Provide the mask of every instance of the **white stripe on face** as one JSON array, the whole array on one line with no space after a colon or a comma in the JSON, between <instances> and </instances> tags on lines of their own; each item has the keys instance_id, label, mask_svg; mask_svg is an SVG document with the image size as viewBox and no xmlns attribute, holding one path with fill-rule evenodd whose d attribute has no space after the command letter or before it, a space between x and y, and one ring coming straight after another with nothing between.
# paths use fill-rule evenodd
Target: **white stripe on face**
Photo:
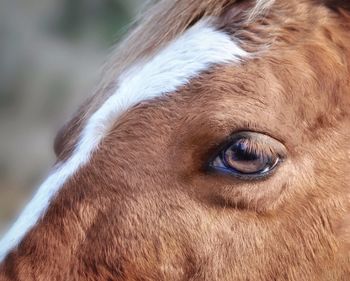
<instances>
[{"instance_id":1,"label":"white stripe on face","mask_svg":"<svg viewBox=\"0 0 350 281\"><path fill-rule=\"evenodd\" d=\"M0 242L0 262L23 239L26 234L38 221L45 213L54 196L67 181L71 177L78 172L79 168L88 163L92 153L96 150L99 144L110 128L121 114L141 101L150 99L174 92L204 71L217 64L238 63L241 58L245 58L249 55L237 45L227 34L217 31L206 21L201 21L192 27L153 57L144 63L139 63L119 77L119 86L115 93L91 116L81 134L80 139L72 155L68 160L57 167L40 187L36 194L10 230Z\"/></svg>"}]
</instances>

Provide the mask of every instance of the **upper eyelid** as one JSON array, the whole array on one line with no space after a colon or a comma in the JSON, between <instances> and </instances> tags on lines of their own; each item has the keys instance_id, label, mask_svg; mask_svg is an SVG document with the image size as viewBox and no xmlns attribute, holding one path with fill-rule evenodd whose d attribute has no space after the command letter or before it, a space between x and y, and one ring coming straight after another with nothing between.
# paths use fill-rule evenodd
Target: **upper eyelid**
<instances>
[{"instance_id":1,"label":"upper eyelid","mask_svg":"<svg viewBox=\"0 0 350 281\"><path fill-rule=\"evenodd\" d=\"M259 134L264 135L273 139L275 139L274 138L267 134L256 131L243 130L239 130L232 133L228 136L222 141L220 143L215 145L215 149L212 149L212 153L215 155L221 153L219 152L227 148L232 145L232 142L246 135L255 134Z\"/></svg>"}]
</instances>

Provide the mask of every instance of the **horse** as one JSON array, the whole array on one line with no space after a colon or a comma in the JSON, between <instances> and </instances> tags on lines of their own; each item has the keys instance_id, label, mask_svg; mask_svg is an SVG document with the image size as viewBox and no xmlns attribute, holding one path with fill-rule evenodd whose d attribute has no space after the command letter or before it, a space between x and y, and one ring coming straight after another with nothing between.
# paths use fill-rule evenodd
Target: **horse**
<instances>
[{"instance_id":1,"label":"horse","mask_svg":"<svg viewBox=\"0 0 350 281\"><path fill-rule=\"evenodd\" d=\"M160 0L147 10L123 41L110 56L94 93L58 133L54 145L57 160L47 178L0 243L0 281L41 280L85 280L90 281L111 280L236 281L259 280L337 281L350 279L350 185L350 5L346 0Z\"/></svg>"}]
</instances>

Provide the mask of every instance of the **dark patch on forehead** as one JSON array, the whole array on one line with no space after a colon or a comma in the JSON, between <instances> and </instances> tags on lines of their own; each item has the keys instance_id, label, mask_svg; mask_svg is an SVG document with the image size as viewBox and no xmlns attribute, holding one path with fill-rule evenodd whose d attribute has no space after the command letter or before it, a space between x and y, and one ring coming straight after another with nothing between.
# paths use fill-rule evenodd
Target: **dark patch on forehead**
<instances>
[{"instance_id":1,"label":"dark patch on forehead","mask_svg":"<svg viewBox=\"0 0 350 281\"><path fill-rule=\"evenodd\" d=\"M315 0L315 2L317 1L322 3L324 4L330 8L337 11L337 10L342 9L350 10L350 1L348 0Z\"/></svg>"},{"instance_id":2,"label":"dark patch on forehead","mask_svg":"<svg viewBox=\"0 0 350 281\"><path fill-rule=\"evenodd\" d=\"M238 43L242 48L249 52L256 52L262 49L262 46L267 45L272 39L272 35L269 34L270 28L273 24L269 17L269 12L272 8L272 5L268 10L252 12L256 9L257 1L247 0L249 1L238 1L226 7L218 19L217 24L217 29L230 35L234 41Z\"/></svg>"}]
</instances>

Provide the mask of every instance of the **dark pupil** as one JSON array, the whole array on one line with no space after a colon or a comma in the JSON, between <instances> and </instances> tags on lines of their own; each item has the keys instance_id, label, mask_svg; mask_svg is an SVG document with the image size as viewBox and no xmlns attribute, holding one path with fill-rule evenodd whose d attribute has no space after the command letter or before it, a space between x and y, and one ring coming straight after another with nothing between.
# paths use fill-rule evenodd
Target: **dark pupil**
<instances>
[{"instance_id":1,"label":"dark pupil","mask_svg":"<svg viewBox=\"0 0 350 281\"><path fill-rule=\"evenodd\" d=\"M228 169L232 169L241 173L248 174L252 174L262 172L266 170L270 165L272 160L271 158L256 152L250 148L250 144L251 146L250 140L244 139L239 140L226 150L224 151L223 160Z\"/></svg>"},{"instance_id":2,"label":"dark pupil","mask_svg":"<svg viewBox=\"0 0 350 281\"><path fill-rule=\"evenodd\" d=\"M233 153L231 154L232 160L237 161L254 161L259 160L259 156L257 154L250 152L246 143L242 142L238 142L231 147L231 149Z\"/></svg>"}]
</instances>

